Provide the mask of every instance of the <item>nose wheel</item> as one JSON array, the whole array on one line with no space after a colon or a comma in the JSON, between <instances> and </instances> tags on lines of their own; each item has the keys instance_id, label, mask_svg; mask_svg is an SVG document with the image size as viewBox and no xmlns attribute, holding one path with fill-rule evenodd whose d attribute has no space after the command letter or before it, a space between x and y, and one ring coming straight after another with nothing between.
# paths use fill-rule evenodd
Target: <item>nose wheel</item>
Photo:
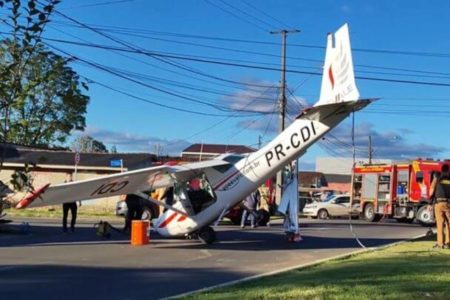
<instances>
[{"instance_id":1,"label":"nose wheel","mask_svg":"<svg viewBox=\"0 0 450 300\"><path fill-rule=\"evenodd\" d=\"M186 239L196 239L200 240L203 244L211 244L216 241L216 234L214 230L209 226L208 226L201 228L199 231L186 235Z\"/></svg>"},{"instance_id":2,"label":"nose wheel","mask_svg":"<svg viewBox=\"0 0 450 300\"><path fill-rule=\"evenodd\" d=\"M216 241L216 234L214 230L209 226L208 226L201 228L198 232L198 238L202 243L207 244L211 244Z\"/></svg>"}]
</instances>

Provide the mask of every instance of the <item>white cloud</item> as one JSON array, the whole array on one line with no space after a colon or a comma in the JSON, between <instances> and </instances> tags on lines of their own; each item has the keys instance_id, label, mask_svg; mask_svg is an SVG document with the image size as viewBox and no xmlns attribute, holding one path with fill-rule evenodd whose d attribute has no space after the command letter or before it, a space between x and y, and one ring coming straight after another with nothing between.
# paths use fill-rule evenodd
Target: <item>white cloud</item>
<instances>
[{"instance_id":1,"label":"white cloud","mask_svg":"<svg viewBox=\"0 0 450 300\"><path fill-rule=\"evenodd\" d=\"M248 112L255 112L254 117L250 117L238 123L238 127L243 128L250 129L267 133L276 133L278 130L278 118L279 104L278 106L279 90L277 84L264 81L248 80L244 82L248 85L244 88L232 94L219 99L219 104L227 107L232 111L245 113ZM303 97L292 95L287 97L286 110L286 126L297 116L304 107L310 106L308 102Z\"/></svg>"},{"instance_id":2,"label":"white cloud","mask_svg":"<svg viewBox=\"0 0 450 300\"><path fill-rule=\"evenodd\" d=\"M99 141L100 141L106 145L109 150L114 144L119 152L139 152L154 153L159 152L160 155L180 155L181 151L190 145L191 143L180 139L168 140L155 137L138 135L134 134L117 132L99 128L89 127L82 133L75 133L75 135L88 135Z\"/></svg>"},{"instance_id":3,"label":"white cloud","mask_svg":"<svg viewBox=\"0 0 450 300\"><path fill-rule=\"evenodd\" d=\"M373 158L384 159L393 159L400 160L411 159L419 157L426 158L438 158L443 152L447 150L445 147L430 145L423 143L410 143L404 136L414 133L410 130L401 129L382 132L375 129L373 124L369 123L360 123L355 129L355 148L357 157L368 157L368 150L369 136L371 136L371 140L373 152ZM332 155L339 156L352 156L352 149L351 126L347 124L342 124L330 132L320 143L321 147Z\"/></svg>"}]
</instances>

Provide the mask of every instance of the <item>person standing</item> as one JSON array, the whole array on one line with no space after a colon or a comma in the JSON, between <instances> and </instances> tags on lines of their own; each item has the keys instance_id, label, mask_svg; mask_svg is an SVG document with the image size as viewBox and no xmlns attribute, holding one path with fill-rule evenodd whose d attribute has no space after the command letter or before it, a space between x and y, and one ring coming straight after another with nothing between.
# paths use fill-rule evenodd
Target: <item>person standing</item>
<instances>
[{"instance_id":1,"label":"person standing","mask_svg":"<svg viewBox=\"0 0 450 300\"><path fill-rule=\"evenodd\" d=\"M71 213L71 227L70 225L71 232L75 232L75 227L77 215L77 209L78 207L76 202L71 202L67 203L63 203L63 221L62 219L63 226L63 232L67 233L67 222L69 210ZM72 173L67 173L67 177L65 181L64 180L65 183L72 182L73 180Z\"/></svg>"},{"instance_id":2,"label":"person standing","mask_svg":"<svg viewBox=\"0 0 450 300\"><path fill-rule=\"evenodd\" d=\"M449 238L450 230L450 178L449 167L447 164L443 164L441 170L441 174L434 177L431 186L430 190L430 194L433 198L437 232L437 243L434 247L450 249L450 236Z\"/></svg>"},{"instance_id":3,"label":"person standing","mask_svg":"<svg viewBox=\"0 0 450 300\"><path fill-rule=\"evenodd\" d=\"M125 221L125 226L123 230L127 231L131 230L131 226L132 220L139 220L142 218L143 210L143 199L140 197L134 194L127 194L125 200L125 201L127 205L127 215Z\"/></svg>"},{"instance_id":4,"label":"person standing","mask_svg":"<svg viewBox=\"0 0 450 300\"><path fill-rule=\"evenodd\" d=\"M260 199L260 195L258 190L256 190L246 197L244 201L243 202L243 209L241 219L241 228L244 228L247 220L248 216L250 216L250 219L251 227L254 228L256 227L256 218L257 214L256 210Z\"/></svg>"}]
</instances>

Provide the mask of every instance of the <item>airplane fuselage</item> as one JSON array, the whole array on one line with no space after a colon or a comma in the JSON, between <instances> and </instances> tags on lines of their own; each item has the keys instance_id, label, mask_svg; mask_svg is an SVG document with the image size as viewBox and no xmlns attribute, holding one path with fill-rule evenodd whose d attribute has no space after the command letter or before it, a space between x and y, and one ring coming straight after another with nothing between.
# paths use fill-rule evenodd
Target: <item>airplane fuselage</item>
<instances>
[{"instance_id":1,"label":"airplane fuselage","mask_svg":"<svg viewBox=\"0 0 450 300\"><path fill-rule=\"evenodd\" d=\"M273 176L287 164L296 159L308 149L312 144L323 136L331 128L320 122L304 119L297 119L283 132L276 138L264 147L257 151L246 156L236 163L228 171L223 174L205 171L211 183L217 198L216 202L196 215L189 217L183 217L173 211L167 211L156 224L156 229L161 235L179 236L186 235L196 231L205 226L207 226L217 220L224 211L230 209L239 203L248 195L259 187L264 181Z\"/></svg>"}]
</instances>

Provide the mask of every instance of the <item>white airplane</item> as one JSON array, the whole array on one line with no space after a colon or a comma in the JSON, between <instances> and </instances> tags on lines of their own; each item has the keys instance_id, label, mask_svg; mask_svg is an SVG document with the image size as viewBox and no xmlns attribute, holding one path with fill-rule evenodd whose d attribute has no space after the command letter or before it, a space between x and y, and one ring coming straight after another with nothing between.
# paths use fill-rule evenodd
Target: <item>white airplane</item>
<instances>
[{"instance_id":1,"label":"white airplane","mask_svg":"<svg viewBox=\"0 0 450 300\"><path fill-rule=\"evenodd\" d=\"M148 199L168 209L153 222L153 229L163 236L189 236L197 235L203 242L212 243L215 239L215 232L210 226L213 222L220 220L228 210L236 205L287 164L304 154L306 150L351 113L360 110L375 99L359 99L359 93L355 83L348 28L346 23L336 33L328 35L324 70L319 101L312 107L303 111L292 124L265 146L256 152L247 155L225 154L209 161L199 162L173 166L165 165L147 168L81 181L66 183L53 186L46 185L34 191L19 202L15 208L38 207L126 194L136 194L142 196L144 191L170 186L174 186L174 202L171 206L153 199Z\"/></svg>"}]
</instances>

